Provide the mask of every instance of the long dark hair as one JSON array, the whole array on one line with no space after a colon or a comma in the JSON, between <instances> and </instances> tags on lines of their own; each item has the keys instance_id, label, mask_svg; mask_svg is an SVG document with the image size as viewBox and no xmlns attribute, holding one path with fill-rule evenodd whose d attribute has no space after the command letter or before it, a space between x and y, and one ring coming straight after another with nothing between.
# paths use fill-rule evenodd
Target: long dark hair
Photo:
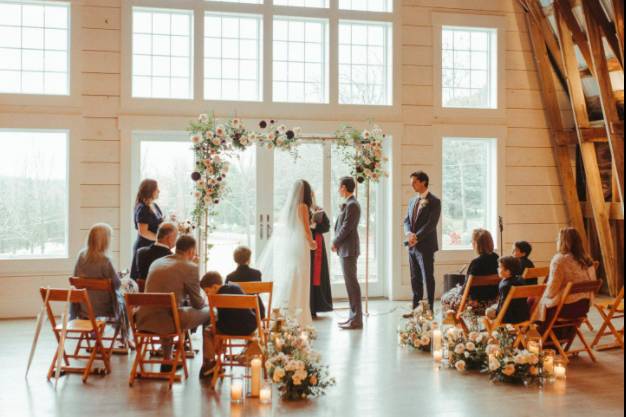
<instances>
[{"instance_id":1,"label":"long dark hair","mask_svg":"<svg viewBox=\"0 0 626 417\"><path fill-rule=\"evenodd\" d=\"M148 205L152 201L154 194L158 187L157 181L153 179L144 179L140 184L136 198L135 206L141 203Z\"/></svg>"},{"instance_id":2,"label":"long dark hair","mask_svg":"<svg viewBox=\"0 0 626 417\"><path fill-rule=\"evenodd\" d=\"M593 260L587 253L584 247L582 239L578 231L575 228L567 227L560 230L559 237L559 252L562 254L571 254L583 268L590 268L593 264Z\"/></svg>"},{"instance_id":3,"label":"long dark hair","mask_svg":"<svg viewBox=\"0 0 626 417\"><path fill-rule=\"evenodd\" d=\"M313 202L312 189L309 183L305 180L300 180L302 181L303 189L303 203L310 209L312 208Z\"/></svg>"}]
</instances>

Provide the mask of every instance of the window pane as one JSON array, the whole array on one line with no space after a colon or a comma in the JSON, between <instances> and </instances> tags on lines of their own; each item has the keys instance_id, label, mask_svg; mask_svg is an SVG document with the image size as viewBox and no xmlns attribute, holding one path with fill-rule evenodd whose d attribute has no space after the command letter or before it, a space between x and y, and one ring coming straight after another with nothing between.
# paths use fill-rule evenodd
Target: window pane
<instances>
[{"instance_id":1,"label":"window pane","mask_svg":"<svg viewBox=\"0 0 626 417\"><path fill-rule=\"evenodd\" d=\"M339 97L339 103L344 104L392 105L391 49L391 25L386 23L366 23L346 21L340 21L339 38L339 60L340 64L339 81L341 87Z\"/></svg>"},{"instance_id":2,"label":"window pane","mask_svg":"<svg viewBox=\"0 0 626 417\"><path fill-rule=\"evenodd\" d=\"M69 40L69 3L55 3L34 1L27 4L11 3L0 3L0 93L44 94L49 95L69 95L69 78L68 61L70 45Z\"/></svg>"},{"instance_id":3,"label":"window pane","mask_svg":"<svg viewBox=\"0 0 626 417\"><path fill-rule=\"evenodd\" d=\"M339 9L350 10L371 11L374 12L392 12L393 4L392 0L339 0Z\"/></svg>"},{"instance_id":4,"label":"window pane","mask_svg":"<svg viewBox=\"0 0 626 417\"><path fill-rule=\"evenodd\" d=\"M217 13L205 13L205 57L212 59L205 61L205 99L211 100L262 101L261 79L262 69L262 16L256 15L237 15Z\"/></svg>"},{"instance_id":5,"label":"window pane","mask_svg":"<svg viewBox=\"0 0 626 417\"><path fill-rule=\"evenodd\" d=\"M442 106L456 108L481 108L492 109L497 108L497 50L496 46L497 33L495 29L443 27L442 38Z\"/></svg>"},{"instance_id":6,"label":"window pane","mask_svg":"<svg viewBox=\"0 0 626 417\"><path fill-rule=\"evenodd\" d=\"M497 145L495 139L484 139L444 138L442 150L443 154L443 250L466 250L472 248L471 239L472 231L477 228L486 228L496 237L497 195Z\"/></svg>"},{"instance_id":7,"label":"window pane","mask_svg":"<svg viewBox=\"0 0 626 417\"><path fill-rule=\"evenodd\" d=\"M281 6L303 7L314 8L328 8L328 0L274 0L273 4Z\"/></svg>"},{"instance_id":8,"label":"window pane","mask_svg":"<svg viewBox=\"0 0 626 417\"><path fill-rule=\"evenodd\" d=\"M274 19L274 31L279 37L275 38L273 46L274 54L274 68L278 70L273 76L274 86L273 101L286 102L323 103L328 102L327 95L328 83L327 52L328 42L327 28L328 24L327 20L279 17ZM290 81L286 84L282 81Z\"/></svg>"},{"instance_id":9,"label":"window pane","mask_svg":"<svg viewBox=\"0 0 626 417\"><path fill-rule=\"evenodd\" d=\"M69 193L67 172L68 148L68 134L64 131L22 131L0 130L0 213L0 218L3 225L0 229L0 259L47 258L66 257L68 253L68 207Z\"/></svg>"},{"instance_id":10,"label":"window pane","mask_svg":"<svg viewBox=\"0 0 626 417\"><path fill-rule=\"evenodd\" d=\"M132 89L133 97L156 98L189 99L193 97L193 44L191 35L193 24L193 12L164 9L151 9L134 7L133 12L133 50Z\"/></svg>"},{"instance_id":11,"label":"window pane","mask_svg":"<svg viewBox=\"0 0 626 417\"><path fill-rule=\"evenodd\" d=\"M207 0L207 1L215 3L215 2L220 3L218 2L231 3L238 3L257 4L263 4L263 0Z\"/></svg>"}]
</instances>

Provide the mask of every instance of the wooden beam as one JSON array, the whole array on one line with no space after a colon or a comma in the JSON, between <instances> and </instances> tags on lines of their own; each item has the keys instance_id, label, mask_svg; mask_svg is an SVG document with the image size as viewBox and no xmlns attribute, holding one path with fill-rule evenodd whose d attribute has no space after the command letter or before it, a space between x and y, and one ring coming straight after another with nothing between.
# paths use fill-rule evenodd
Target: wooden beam
<instances>
[{"instance_id":1,"label":"wooden beam","mask_svg":"<svg viewBox=\"0 0 626 417\"><path fill-rule=\"evenodd\" d=\"M588 128L583 128L576 130L564 130L560 136L560 145L577 145L579 142L579 132L582 136L582 140L586 142L604 143L608 142L606 131L605 127L592 127Z\"/></svg>"},{"instance_id":2,"label":"wooden beam","mask_svg":"<svg viewBox=\"0 0 626 417\"><path fill-rule=\"evenodd\" d=\"M623 68L624 62L624 5L623 0L612 0L615 23L616 33L620 47L620 53L619 58Z\"/></svg>"},{"instance_id":3,"label":"wooden beam","mask_svg":"<svg viewBox=\"0 0 626 417\"><path fill-rule=\"evenodd\" d=\"M582 132L578 131L579 143L587 184L588 197L592 207L596 229L598 234L598 239L603 259L609 288L612 294L616 291L616 286L618 281L617 262L617 256L611 230L608 211L604 199L603 186L594 142L584 142ZM571 34L558 4L555 4L555 13L563 63L566 69L567 81L569 88L569 94L577 129L586 129L592 127L588 116L583 87Z\"/></svg>"},{"instance_id":4,"label":"wooden beam","mask_svg":"<svg viewBox=\"0 0 626 417\"><path fill-rule=\"evenodd\" d=\"M609 72L620 72L622 71L622 67L620 62L617 58L613 57L607 59L607 63ZM593 77L593 73L592 75L590 68L585 68L580 70L581 74L581 77L585 78L589 77Z\"/></svg>"},{"instance_id":5,"label":"wooden beam","mask_svg":"<svg viewBox=\"0 0 626 417\"><path fill-rule=\"evenodd\" d=\"M542 98L551 134L553 151L562 187L563 196L568 213L571 226L577 229L583 238L587 248L588 242L581 206L578 199L576 183L571 164L569 147L561 145L559 138L564 130L564 125L558 99L557 91L553 74L554 69L550 61L548 49L539 23L527 12L526 17L531 43L534 53L534 58L541 87Z\"/></svg>"},{"instance_id":6,"label":"wooden beam","mask_svg":"<svg viewBox=\"0 0 626 417\"><path fill-rule=\"evenodd\" d=\"M624 220L624 214L621 210L621 204L614 202L606 202L605 204L611 220ZM584 217L588 219L593 219L593 210L590 202L586 201L581 202L583 209Z\"/></svg>"},{"instance_id":7,"label":"wooden beam","mask_svg":"<svg viewBox=\"0 0 626 417\"><path fill-rule=\"evenodd\" d=\"M589 9L592 5L584 1L583 6L588 35L589 46L592 53L593 64L600 92L600 99L610 147L616 174L617 174L617 183L623 211L624 193L624 137L614 130L614 126L620 122L617 106L605 57L606 57L601 33L599 29L598 23Z\"/></svg>"},{"instance_id":8,"label":"wooden beam","mask_svg":"<svg viewBox=\"0 0 626 417\"><path fill-rule=\"evenodd\" d=\"M562 17L572 35L574 42L578 46L590 72L593 76L593 69L591 53L587 41L587 36L580 27L578 22L572 11L572 5L569 0L555 0L554 5L556 10L557 6L561 12Z\"/></svg>"},{"instance_id":9,"label":"wooden beam","mask_svg":"<svg viewBox=\"0 0 626 417\"><path fill-rule=\"evenodd\" d=\"M588 22L590 17L593 17L599 28L604 35L615 56L617 57L621 57L623 53L623 43L621 48L618 38L618 34L615 25L609 19L602 5L599 0L586 0L582 2L585 18ZM623 62L620 61L622 65L623 69Z\"/></svg>"}]
</instances>

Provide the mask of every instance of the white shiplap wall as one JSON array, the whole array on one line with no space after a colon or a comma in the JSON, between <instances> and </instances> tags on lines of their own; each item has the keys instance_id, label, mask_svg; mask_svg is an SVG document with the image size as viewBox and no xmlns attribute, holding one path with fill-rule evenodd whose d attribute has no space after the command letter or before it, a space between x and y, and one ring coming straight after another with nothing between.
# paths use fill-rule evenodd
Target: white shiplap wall
<instances>
[{"instance_id":1,"label":"white shiplap wall","mask_svg":"<svg viewBox=\"0 0 626 417\"><path fill-rule=\"evenodd\" d=\"M504 216L506 224L505 241L506 250L515 239L522 238L532 241L535 246L534 260L541 264L547 264L554 250L554 238L558 229L567 221L540 96L539 87L525 25L524 17L515 0L404 0L401 6L401 24L396 28L400 33L400 70L396 72L397 80L401 80L401 110L389 121L404 124L404 133L398 159L402 200L396 215L404 214L411 191L408 182L408 174L418 168L433 172L442 169L437 163L441 158L437 153L433 111L433 32L431 20L431 12L444 12L499 15L506 17L506 50L505 54L507 115L501 126L508 132L503 154L505 161ZM79 13L80 29L80 55L78 65L80 80L80 105L66 109L51 109L38 106L16 106L1 101L0 110L31 114L62 112L80 114L81 124L79 169L71 174L79 177L79 218L71 218L71 227L80 229L82 238L92 223L105 221L116 229L113 248L116 262L119 258L121 152L129 151L121 148L119 121L121 114L121 0L82 0L75 2L74 13ZM16 273L0 275L0 317L16 317L33 316L40 304L36 291L39 286L65 285L70 269L33 274L25 269ZM402 297L408 295L409 276L407 258L401 251L398 259L389 261L401 263L401 277L396 277ZM436 267L438 280L444 272L459 269L468 259L439 260ZM563 100L565 110L568 101Z\"/></svg>"}]
</instances>

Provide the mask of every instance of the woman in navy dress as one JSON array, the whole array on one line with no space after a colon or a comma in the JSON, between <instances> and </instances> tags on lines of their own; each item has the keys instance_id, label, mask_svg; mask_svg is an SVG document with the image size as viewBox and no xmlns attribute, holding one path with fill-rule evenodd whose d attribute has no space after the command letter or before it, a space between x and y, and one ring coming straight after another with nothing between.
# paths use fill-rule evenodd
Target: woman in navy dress
<instances>
[{"instance_id":1,"label":"woman in navy dress","mask_svg":"<svg viewBox=\"0 0 626 417\"><path fill-rule=\"evenodd\" d=\"M163 215L159 207L155 202L158 198L160 192L157 181L150 179L146 179L141 182L138 191L134 213L134 219L135 229L139 232L133 248L133 258L131 268L131 276L134 280L147 278L140 276L136 260L137 251L141 248L149 246L156 241L156 234L159 226L164 220Z\"/></svg>"}]
</instances>

